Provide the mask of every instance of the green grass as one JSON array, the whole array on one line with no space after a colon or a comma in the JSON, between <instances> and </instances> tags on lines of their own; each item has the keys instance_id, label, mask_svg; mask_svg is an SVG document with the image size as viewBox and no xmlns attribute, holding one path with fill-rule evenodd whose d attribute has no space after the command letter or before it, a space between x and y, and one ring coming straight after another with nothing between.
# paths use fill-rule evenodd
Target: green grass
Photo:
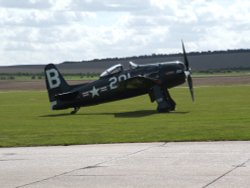
<instances>
[{"instance_id":1,"label":"green grass","mask_svg":"<svg viewBox=\"0 0 250 188\"><path fill-rule=\"evenodd\" d=\"M0 93L0 147L21 146L56 145L85 144L106 143L137 142L178 141L197 141L232 140L250 140L250 86L232 86L228 87L205 87L195 88L196 102L192 103L187 88L177 88L170 90L172 96L175 100L177 104L176 112L168 114L160 114L155 112L156 104L150 103L148 95L115 102L89 107L83 108L75 115L68 115L71 110L57 111L51 111L46 92L38 91L32 92L28 91L4 92Z\"/></svg>"},{"instance_id":2,"label":"green grass","mask_svg":"<svg viewBox=\"0 0 250 188\"><path fill-rule=\"evenodd\" d=\"M219 77L217 76L226 77L241 76L249 76L250 74L250 72L248 71L237 71L239 72L235 71L235 72L233 71L231 72L210 72L206 73L198 72L193 72L192 75L194 77Z\"/></svg>"}]
</instances>

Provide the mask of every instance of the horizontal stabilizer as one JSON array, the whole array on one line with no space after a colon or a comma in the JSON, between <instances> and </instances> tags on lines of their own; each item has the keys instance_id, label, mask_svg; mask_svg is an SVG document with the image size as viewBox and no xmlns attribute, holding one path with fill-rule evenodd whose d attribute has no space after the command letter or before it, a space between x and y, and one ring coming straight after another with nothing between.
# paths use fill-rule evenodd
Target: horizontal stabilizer
<instances>
[{"instance_id":1,"label":"horizontal stabilizer","mask_svg":"<svg viewBox=\"0 0 250 188\"><path fill-rule=\"evenodd\" d=\"M68 92L62 93L55 95L55 98L62 101L66 101L75 99L79 93L80 92L77 91L73 92Z\"/></svg>"}]
</instances>

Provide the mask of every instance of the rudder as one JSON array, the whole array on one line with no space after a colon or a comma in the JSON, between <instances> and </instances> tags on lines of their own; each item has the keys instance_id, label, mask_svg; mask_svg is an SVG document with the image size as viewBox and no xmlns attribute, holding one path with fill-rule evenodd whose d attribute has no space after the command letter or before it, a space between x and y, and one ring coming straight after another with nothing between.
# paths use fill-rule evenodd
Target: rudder
<instances>
[{"instance_id":1,"label":"rudder","mask_svg":"<svg viewBox=\"0 0 250 188\"><path fill-rule=\"evenodd\" d=\"M52 108L53 110L53 107L56 103L57 102L55 96L56 95L60 93L62 93L66 92L70 90L70 87L65 80L54 64L48 64L47 66L46 64L44 71L45 75L46 85L49 97L50 103L51 101Z\"/></svg>"}]
</instances>

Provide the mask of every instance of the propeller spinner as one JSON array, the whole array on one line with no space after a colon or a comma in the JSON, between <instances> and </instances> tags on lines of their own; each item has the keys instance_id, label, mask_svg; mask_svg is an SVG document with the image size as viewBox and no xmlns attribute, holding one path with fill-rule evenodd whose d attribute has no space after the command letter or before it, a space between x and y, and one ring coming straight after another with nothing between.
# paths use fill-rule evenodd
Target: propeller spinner
<instances>
[{"instance_id":1,"label":"propeller spinner","mask_svg":"<svg viewBox=\"0 0 250 188\"><path fill-rule=\"evenodd\" d=\"M182 45L183 53L184 61L186 68L185 73L187 80L190 92L192 99L193 103L194 101L194 95L193 84L191 74L191 68L189 67L189 63L186 53L183 41L182 40Z\"/></svg>"}]
</instances>

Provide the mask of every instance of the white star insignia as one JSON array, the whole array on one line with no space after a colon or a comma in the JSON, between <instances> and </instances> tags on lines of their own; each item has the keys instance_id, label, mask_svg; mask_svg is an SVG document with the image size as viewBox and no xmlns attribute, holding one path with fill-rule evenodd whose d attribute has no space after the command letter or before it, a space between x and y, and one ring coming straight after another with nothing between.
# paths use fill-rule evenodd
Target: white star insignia
<instances>
[{"instance_id":1,"label":"white star insignia","mask_svg":"<svg viewBox=\"0 0 250 188\"><path fill-rule=\"evenodd\" d=\"M98 94L99 89L96 89L94 85L93 88L91 91L88 91L92 94L92 98L94 98L94 96L99 96L99 92Z\"/></svg>"}]
</instances>

